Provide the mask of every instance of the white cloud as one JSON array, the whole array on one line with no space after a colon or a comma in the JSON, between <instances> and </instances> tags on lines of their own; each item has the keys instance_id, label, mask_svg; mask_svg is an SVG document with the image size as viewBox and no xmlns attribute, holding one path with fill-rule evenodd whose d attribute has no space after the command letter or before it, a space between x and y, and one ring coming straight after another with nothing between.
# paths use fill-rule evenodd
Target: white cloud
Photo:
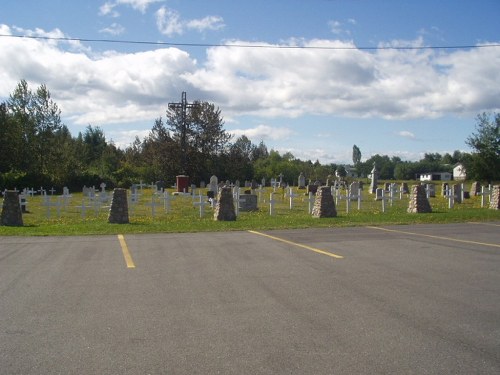
<instances>
[{"instance_id":1,"label":"white cloud","mask_svg":"<svg viewBox=\"0 0 500 375\"><path fill-rule=\"evenodd\" d=\"M400 136L400 137L412 139L416 139L415 134L409 131L401 131L396 134Z\"/></svg>"},{"instance_id":2,"label":"white cloud","mask_svg":"<svg viewBox=\"0 0 500 375\"><path fill-rule=\"evenodd\" d=\"M156 13L156 21L158 29L161 33L168 36L172 36L176 34L183 34L183 23L181 22L179 13L174 10L167 9L166 7L161 7Z\"/></svg>"},{"instance_id":3,"label":"white cloud","mask_svg":"<svg viewBox=\"0 0 500 375\"><path fill-rule=\"evenodd\" d=\"M341 23L338 21L330 21L328 24L332 33L337 34L337 35L342 33L343 29L342 31Z\"/></svg>"},{"instance_id":4,"label":"white cloud","mask_svg":"<svg viewBox=\"0 0 500 375\"><path fill-rule=\"evenodd\" d=\"M349 29L345 28L343 23L337 20L332 20L327 23L332 33L338 36L342 35L346 35L347 36L351 35L351 31ZM354 26L356 25L356 21L351 18L346 21L349 25Z\"/></svg>"},{"instance_id":5,"label":"white cloud","mask_svg":"<svg viewBox=\"0 0 500 375\"><path fill-rule=\"evenodd\" d=\"M232 134L237 138L238 137L244 135L250 139L255 142L259 142L262 140L283 140L288 138L295 133L290 129L282 127L273 127L266 125L261 124L254 128L246 129L235 129L228 131Z\"/></svg>"},{"instance_id":6,"label":"white cloud","mask_svg":"<svg viewBox=\"0 0 500 375\"><path fill-rule=\"evenodd\" d=\"M225 27L225 25L222 17L216 16L208 16L201 19L194 19L186 22L186 27L190 29L194 29L201 32L208 30L219 30Z\"/></svg>"},{"instance_id":7,"label":"white cloud","mask_svg":"<svg viewBox=\"0 0 500 375\"><path fill-rule=\"evenodd\" d=\"M99 9L99 15L108 15L114 17L118 17L119 13L114 9L119 6L122 5L130 6L133 9L138 11L144 14L149 6L154 3L165 1L163 0L116 0L114 1L106 1Z\"/></svg>"},{"instance_id":8,"label":"white cloud","mask_svg":"<svg viewBox=\"0 0 500 375\"><path fill-rule=\"evenodd\" d=\"M120 35L124 33L125 32L125 28L121 25L116 23L114 23L109 26L109 27L101 29L100 32L102 33L106 33L112 35Z\"/></svg>"},{"instance_id":9,"label":"white cloud","mask_svg":"<svg viewBox=\"0 0 500 375\"><path fill-rule=\"evenodd\" d=\"M209 93L216 93L226 111L274 117L279 116L295 117L305 114L322 114L369 118L400 119L435 118L451 113L477 112L485 110L497 111L499 107L497 99L500 93L500 75L497 68L500 52L500 48L481 48L470 50L445 52L432 50L399 50L385 49L374 51L356 50L352 43L332 40L312 40L304 43L305 47L317 46L342 49L321 50L315 49L279 49L212 47L207 52L207 60L204 67L186 75L192 85ZM407 42L394 40L393 45L420 46L421 40ZM251 42L235 41L231 43L253 46ZM253 43L260 46L264 43Z\"/></svg>"},{"instance_id":10,"label":"white cloud","mask_svg":"<svg viewBox=\"0 0 500 375\"><path fill-rule=\"evenodd\" d=\"M118 5L115 3L109 2L105 2L99 9L99 15L103 16L118 17L119 17L119 13L113 9Z\"/></svg>"},{"instance_id":11,"label":"white cloud","mask_svg":"<svg viewBox=\"0 0 500 375\"><path fill-rule=\"evenodd\" d=\"M88 124L99 125L148 120L152 121L163 113L169 100L177 99L182 90L196 91L182 79L183 75L196 70L196 61L185 52L175 48L167 48L135 53L125 53L109 52L99 55L82 52L71 52L49 41L29 39L0 38L0 64L5 67L0 71L0 97L7 98L21 79L26 79L33 89L42 83L46 84L54 99L61 109L66 120L76 124Z\"/></svg>"},{"instance_id":12,"label":"white cloud","mask_svg":"<svg viewBox=\"0 0 500 375\"><path fill-rule=\"evenodd\" d=\"M292 118L304 115L332 115L344 117L398 119L432 118L486 111L500 112L500 77L498 67L500 48L482 48L452 51L420 50L383 50L371 51L357 50L353 43L334 40L313 40L300 42L304 47L355 48L351 49L283 49L214 47L207 49L206 60L200 64L189 53L176 48L158 48L147 52L129 53L108 52L97 54L81 43L51 40L41 40L1 37L0 42L0 98L7 98L21 79L26 79L32 87L45 83L67 120L79 124L103 125L135 121L151 121L163 113L167 102L177 99L182 91L188 91L190 98L212 101L222 109L224 117L237 121L245 115ZM280 139L292 136L291 129L261 126L242 134L260 139ZM64 33L57 29L51 31L14 29L0 24L0 33L64 37ZM401 41L392 42L398 45L419 45L420 40L407 42ZM241 41L232 42L251 46L264 44Z\"/></svg>"},{"instance_id":13,"label":"white cloud","mask_svg":"<svg viewBox=\"0 0 500 375\"><path fill-rule=\"evenodd\" d=\"M158 29L161 33L170 37L176 34L183 34L186 29L195 30L199 32L203 32L209 30L213 31L223 29L225 25L222 17L216 16L207 16L201 19L183 20L178 12L172 9L169 9L163 6L156 12L156 21Z\"/></svg>"}]
</instances>

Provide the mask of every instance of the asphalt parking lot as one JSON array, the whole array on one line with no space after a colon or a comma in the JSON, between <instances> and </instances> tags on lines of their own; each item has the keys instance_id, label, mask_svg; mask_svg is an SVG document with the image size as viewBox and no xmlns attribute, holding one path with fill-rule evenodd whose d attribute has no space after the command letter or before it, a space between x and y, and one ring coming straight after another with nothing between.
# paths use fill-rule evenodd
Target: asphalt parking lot
<instances>
[{"instance_id":1,"label":"asphalt parking lot","mask_svg":"<svg viewBox=\"0 0 500 375\"><path fill-rule=\"evenodd\" d=\"M408 374L500 374L500 222L484 223L239 232L71 237L0 237L0 373L11 374Z\"/></svg>"}]
</instances>

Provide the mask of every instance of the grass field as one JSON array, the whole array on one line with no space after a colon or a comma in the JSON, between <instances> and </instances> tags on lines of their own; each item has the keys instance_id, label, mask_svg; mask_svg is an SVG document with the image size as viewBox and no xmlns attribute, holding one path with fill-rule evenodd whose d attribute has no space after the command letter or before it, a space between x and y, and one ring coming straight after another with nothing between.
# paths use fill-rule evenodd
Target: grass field
<instances>
[{"instance_id":1,"label":"grass field","mask_svg":"<svg viewBox=\"0 0 500 375\"><path fill-rule=\"evenodd\" d=\"M500 211L487 208L488 199L484 208L481 207L481 197L477 196L466 200L462 203L456 203L452 209L448 209L448 200L441 195L441 187L437 186L436 197L429 199L433 212L428 214L407 214L409 195L386 203L385 212L382 212L382 202L374 200L374 196L364 191L360 210L357 209L357 202L351 202L349 212L346 212L346 200L339 200L337 206L337 218L314 218L309 214L307 197L300 191L301 195L293 200L293 209L281 190L274 194L275 204L273 217L269 213L269 197L272 190L267 188L258 203L260 210L253 212L240 212L236 221L229 222L215 221L213 217L213 211L209 206L205 207L204 215L200 218L200 209L192 203L196 201L190 196L178 196L171 201L168 213L164 208L164 203L157 199L154 218L151 211L152 190L144 189L137 204L129 206L129 224L108 224L109 204L96 209L87 206L82 216L82 203L89 204L81 193L73 194L59 214L54 206L49 209L43 205L42 197L36 196L28 198L27 213L23 214L24 227L0 226L0 235L38 236L59 235L79 235L186 232L244 230L260 230L320 227L334 227L399 224L469 222L500 220ZM206 188L199 191L205 196Z\"/></svg>"}]
</instances>

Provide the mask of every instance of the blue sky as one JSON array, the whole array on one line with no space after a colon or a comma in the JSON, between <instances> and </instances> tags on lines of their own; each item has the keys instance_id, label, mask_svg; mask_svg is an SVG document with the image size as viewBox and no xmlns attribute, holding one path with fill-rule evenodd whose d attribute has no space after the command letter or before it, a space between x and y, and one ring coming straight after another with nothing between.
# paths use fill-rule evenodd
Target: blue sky
<instances>
[{"instance_id":1,"label":"blue sky","mask_svg":"<svg viewBox=\"0 0 500 375\"><path fill-rule=\"evenodd\" d=\"M225 120L225 129L237 137L245 133L255 144L263 140L269 149L292 153L297 158L325 163L351 163L354 143L361 149L363 161L375 154L398 156L405 160L418 160L427 152L451 153L455 150L470 151L464 141L474 131L476 114L483 112L500 112L500 1L496 0L379 0L249 0L96 0L78 1L58 0L3 0L0 12L0 100L4 101L22 78L33 88L45 83L62 111L63 121L75 136L88 125L102 127L108 139L123 147L147 135L157 117L163 116L169 102L178 101L185 90L189 101L206 100L219 105ZM11 35L172 43L177 45L90 42L15 38ZM483 46L478 48L426 49L386 49L390 47L426 47L431 46ZM212 46L186 46L181 44L200 44ZM232 44L246 47L225 47Z\"/></svg>"}]
</instances>

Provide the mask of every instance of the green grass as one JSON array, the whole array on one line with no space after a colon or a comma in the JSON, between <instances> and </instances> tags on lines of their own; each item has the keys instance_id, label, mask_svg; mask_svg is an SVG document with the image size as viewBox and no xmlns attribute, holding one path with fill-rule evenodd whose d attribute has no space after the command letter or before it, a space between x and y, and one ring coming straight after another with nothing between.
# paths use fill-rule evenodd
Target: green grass
<instances>
[{"instance_id":1,"label":"green grass","mask_svg":"<svg viewBox=\"0 0 500 375\"><path fill-rule=\"evenodd\" d=\"M410 214L406 212L408 205L408 194L401 200L395 200L392 206L386 203L386 212L382 212L382 204L365 191L363 197L361 211L357 211L357 202L352 202L349 213L346 213L346 203L343 199L337 206L337 218L313 218L308 213L308 204L304 196L294 199L294 208L289 210L289 200L281 194L276 194L275 216L269 216L269 203L259 201L259 210L255 212L241 212L236 221L230 222L214 221L212 208L206 207L204 217L200 218L199 208L193 206L191 197L176 197L171 203L171 210L165 213L163 206L155 208L155 218L152 217L151 207L146 205L151 201L151 190L145 189L139 203L135 208L129 207L130 224L109 224L107 220L109 207L101 208L97 213L88 208L84 219L80 210L82 194L75 194L59 217L55 208L51 209L50 218L47 218L47 209L42 204L42 198L36 196L28 200L28 213L23 214L24 227L0 226L0 235L5 236L92 235L189 232L247 230L260 230L378 225L496 221L500 220L500 211L481 207L481 197L473 197L449 210L447 200L438 194L442 190L438 186L435 198L429 198L433 211L429 214ZM262 196L268 198L271 190L269 189Z\"/></svg>"}]
</instances>

